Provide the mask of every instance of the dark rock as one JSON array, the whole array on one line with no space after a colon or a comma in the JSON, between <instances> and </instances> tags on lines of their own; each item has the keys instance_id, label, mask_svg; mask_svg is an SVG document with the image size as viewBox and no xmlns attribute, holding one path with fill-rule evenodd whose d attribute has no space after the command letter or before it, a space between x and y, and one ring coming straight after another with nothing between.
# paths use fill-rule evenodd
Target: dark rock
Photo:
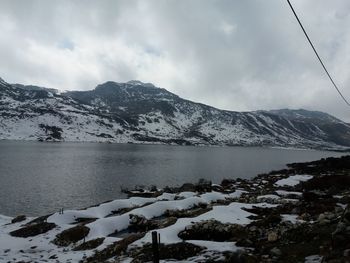
<instances>
[{"instance_id":1,"label":"dark rock","mask_svg":"<svg viewBox=\"0 0 350 263\"><path fill-rule=\"evenodd\" d=\"M73 227L65 230L57 235L56 236L56 237L52 242L55 244L59 246L67 246L73 243L75 243L85 238L88 234L90 230L88 227L82 225L78 225L78 226Z\"/></svg>"},{"instance_id":2,"label":"dark rock","mask_svg":"<svg viewBox=\"0 0 350 263\"><path fill-rule=\"evenodd\" d=\"M255 218L263 218L271 214L274 210L273 208L267 208L254 206L251 208L243 208L243 210L252 213L256 215L252 217Z\"/></svg>"},{"instance_id":3,"label":"dark rock","mask_svg":"<svg viewBox=\"0 0 350 263\"><path fill-rule=\"evenodd\" d=\"M134 232L143 232L157 228L158 225L157 224L154 220L149 220L145 218L146 217L140 215L136 215L130 214L129 216L130 220L130 224L129 229Z\"/></svg>"},{"instance_id":4,"label":"dark rock","mask_svg":"<svg viewBox=\"0 0 350 263\"><path fill-rule=\"evenodd\" d=\"M161 220L158 220L157 222L157 226L158 224L157 228L164 228L174 224L177 222L177 218L175 217L167 217L169 218L165 218Z\"/></svg>"},{"instance_id":5,"label":"dark rock","mask_svg":"<svg viewBox=\"0 0 350 263\"><path fill-rule=\"evenodd\" d=\"M345 219L347 223L350 224L350 207L348 204L347 207L344 212L343 217L344 221Z\"/></svg>"},{"instance_id":6,"label":"dark rock","mask_svg":"<svg viewBox=\"0 0 350 263\"><path fill-rule=\"evenodd\" d=\"M304 201L309 202L315 202L319 200L320 199L320 195L317 194L313 192L308 191L303 193L303 197Z\"/></svg>"},{"instance_id":7,"label":"dark rock","mask_svg":"<svg viewBox=\"0 0 350 263\"><path fill-rule=\"evenodd\" d=\"M267 238L268 242L276 242L279 238L279 236L277 232L273 231L272 231L268 233Z\"/></svg>"},{"instance_id":8,"label":"dark rock","mask_svg":"<svg viewBox=\"0 0 350 263\"><path fill-rule=\"evenodd\" d=\"M190 183L186 183L184 184L180 187L179 192L195 192L196 190L196 188L194 184Z\"/></svg>"},{"instance_id":9,"label":"dark rock","mask_svg":"<svg viewBox=\"0 0 350 263\"><path fill-rule=\"evenodd\" d=\"M281 216L278 214L273 213L271 214L266 216L261 219L258 220L250 224L252 225L256 225L256 226L268 228L269 227L273 227L279 224L282 220Z\"/></svg>"},{"instance_id":10,"label":"dark rock","mask_svg":"<svg viewBox=\"0 0 350 263\"><path fill-rule=\"evenodd\" d=\"M350 234L348 233L338 233L332 236L332 241L333 249L337 249L335 250L350 248Z\"/></svg>"},{"instance_id":11,"label":"dark rock","mask_svg":"<svg viewBox=\"0 0 350 263\"><path fill-rule=\"evenodd\" d=\"M246 253L243 251L237 251L239 252L230 253L226 253L225 258L224 260L220 261L209 261L207 262L211 262L230 263L259 263L263 261L259 260L257 256L250 254Z\"/></svg>"},{"instance_id":12,"label":"dark rock","mask_svg":"<svg viewBox=\"0 0 350 263\"><path fill-rule=\"evenodd\" d=\"M335 171L339 170L350 169L350 156L344 156L337 158L333 157L325 158L327 159L322 158L321 160L311 162L299 163L295 163L289 164L286 166L293 168L294 170L303 171L307 173L318 173L328 171L330 170L334 172Z\"/></svg>"},{"instance_id":13,"label":"dark rock","mask_svg":"<svg viewBox=\"0 0 350 263\"><path fill-rule=\"evenodd\" d=\"M130 235L127 237L108 246L104 249L100 251L96 251L92 256L82 260L81 262L84 263L90 263L95 262L93 263L101 262L105 262L106 260L111 258L117 256L121 255L128 247L128 245L143 237L144 237L145 233L137 233L139 234L134 234Z\"/></svg>"},{"instance_id":14,"label":"dark rock","mask_svg":"<svg viewBox=\"0 0 350 263\"><path fill-rule=\"evenodd\" d=\"M172 244L167 245L160 244L159 249L159 256L161 260L163 259L184 260L191 257L198 255L204 248L195 245L190 243L184 242ZM133 261L131 261L132 263L145 262L149 262L153 260L152 248L150 244L147 244L138 251L135 252Z\"/></svg>"},{"instance_id":15,"label":"dark rock","mask_svg":"<svg viewBox=\"0 0 350 263\"><path fill-rule=\"evenodd\" d=\"M128 195L128 197L137 197L152 198L160 196L163 193L159 191L151 192L153 191L145 192L139 192L135 191L131 191L127 193Z\"/></svg>"},{"instance_id":16,"label":"dark rock","mask_svg":"<svg viewBox=\"0 0 350 263\"><path fill-rule=\"evenodd\" d=\"M200 179L196 185L196 191L199 192L211 192L212 190L212 182L208 180L204 179Z\"/></svg>"},{"instance_id":17,"label":"dark rock","mask_svg":"<svg viewBox=\"0 0 350 263\"><path fill-rule=\"evenodd\" d=\"M220 185L212 185L212 190L218 192L223 192L224 190L224 188Z\"/></svg>"},{"instance_id":18,"label":"dark rock","mask_svg":"<svg viewBox=\"0 0 350 263\"><path fill-rule=\"evenodd\" d=\"M27 238L25 237L37 236L37 235L45 233L51 230L57 226L53 223L42 222L42 223L33 224L31 225L25 226L17 230L10 232L11 237L12 236L19 237Z\"/></svg>"},{"instance_id":19,"label":"dark rock","mask_svg":"<svg viewBox=\"0 0 350 263\"><path fill-rule=\"evenodd\" d=\"M16 223L21 222L25 220L26 220L26 216L24 215L19 215L17 216L11 220L11 223Z\"/></svg>"},{"instance_id":20,"label":"dark rock","mask_svg":"<svg viewBox=\"0 0 350 263\"><path fill-rule=\"evenodd\" d=\"M178 235L181 239L186 240L207 240L216 241L239 240L247 236L247 232L246 228L240 225L234 224L224 224L218 221L214 220L210 220L206 221L203 221L192 225L179 233Z\"/></svg>"},{"instance_id":21,"label":"dark rock","mask_svg":"<svg viewBox=\"0 0 350 263\"><path fill-rule=\"evenodd\" d=\"M82 224L80 225L85 225L93 222L97 220L97 218L75 218L75 223Z\"/></svg>"},{"instance_id":22,"label":"dark rock","mask_svg":"<svg viewBox=\"0 0 350 263\"><path fill-rule=\"evenodd\" d=\"M43 130L44 130L47 136L46 140L51 140L55 139L56 140L60 140L62 139L62 135L63 131L62 128L55 126L51 126L43 124L39 124L39 127Z\"/></svg>"},{"instance_id":23,"label":"dark rock","mask_svg":"<svg viewBox=\"0 0 350 263\"><path fill-rule=\"evenodd\" d=\"M303 183L306 190L320 190L325 191L330 194L336 194L341 190L349 189L350 187L350 175L344 174L334 174L330 175L324 176L319 176L315 177L308 181Z\"/></svg>"},{"instance_id":24,"label":"dark rock","mask_svg":"<svg viewBox=\"0 0 350 263\"><path fill-rule=\"evenodd\" d=\"M183 184L178 190L180 192L208 192L212 191L212 182L204 179L200 179L196 184L188 183Z\"/></svg>"},{"instance_id":25,"label":"dark rock","mask_svg":"<svg viewBox=\"0 0 350 263\"><path fill-rule=\"evenodd\" d=\"M221 187L222 185L225 189L226 188L230 186L235 184L236 180L234 179L223 179L221 183Z\"/></svg>"},{"instance_id":26,"label":"dark rock","mask_svg":"<svg viewBox=\"0 0 350 263\"><path fill-rule=\"evenodd\" d=\"M140 232L144 232L155 229L163 228L171 225L177 222L177 218L175 217L168 216L164 218L156 218L148 220L144 216L131 214L129 215L130 221L130 225L128 229L129 232L135 233Z\"/></svg>"},{"instance_id":27,"label":"dark rock","mask_svg":"<svg viewBox=\"0 0 350 263\"><path fill-rule=\"evenodd\" d=\"M282 255L282 251L276 247L274 247L274 248L270 250L270 253L273 255L277 256L281 256Z\"/></svg>"},{"instance_id":28,"label":"dark rock","mask_svg":"<svg viewBox=\"0 0 350 263\"><path fill-rule=\"evenodd\" d=\"M255 245L253 241L251 239L243 238L244 239L239 239L236 243L237 246L242 247L253 247Z\"/></svg>"},{"instance_id":29,"label":"dark rock","mask_svg":"<svg viewBox=\"0 0 350 263\"><path fill-rule=\"evenodd\" d=\"M74 251L89 250L94 249L101 245L103 242L105 238L95 238L97 239L90 240L81 244L77 246L73 249Z\"/></svg>"},{"instance_id":30,"label":"dark rock","mask_svg":"<svg viewBox=\"0 0 350 263\"><path fill-rule=\"evenodd\" d=\"M53 214L48 214L50 215L41 216L34 219L27 223L26 224L27 226L35 224L47 222L47 218Z\"/></svg>"},{"instance_id":31,"label":"dark rock","mask_svg":"<svg viewBox=\"0 0 350 263\"><path fill-rule=\"evenodd\" d=\"M97 137L106 138L114 138L112 135L104 133L101 133L96 135Z\"/></svg>"}]
</instances>

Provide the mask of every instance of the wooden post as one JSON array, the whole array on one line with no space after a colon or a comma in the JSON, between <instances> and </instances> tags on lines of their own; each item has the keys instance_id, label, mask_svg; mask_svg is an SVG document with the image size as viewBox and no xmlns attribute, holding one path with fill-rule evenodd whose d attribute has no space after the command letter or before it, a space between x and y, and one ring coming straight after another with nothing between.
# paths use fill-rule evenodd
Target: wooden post
<instances>
[{"instance_id":1,"label":"wooden post","mask_svg":"<svg viewBox=\"0 0 350 263\"><path fill-rule=\"evenodd\" d=\"M159 250L158 233L155 231L153 231L152 234L152 242L153 258L153 262L155 263L159 263Z\"/></svg>"}]
</instances>

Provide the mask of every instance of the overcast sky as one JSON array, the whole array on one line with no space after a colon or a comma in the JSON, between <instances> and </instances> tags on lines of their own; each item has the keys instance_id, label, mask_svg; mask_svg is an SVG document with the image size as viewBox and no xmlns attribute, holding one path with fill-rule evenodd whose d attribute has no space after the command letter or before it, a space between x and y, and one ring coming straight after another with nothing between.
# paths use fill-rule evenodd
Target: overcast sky
<instances>
[{"instance_id":1,"label":"overcast sky","mask_svg":"<svg viewBox=\"0 0 350 263\"><path fill-rule=\"evenodd\" d=\"M0 77L11 83L31 84L64 90L91 90L98 84L109 80L123 82L134 79L152 83L177 94L182 97L224 109L239 111L285 108L300 108L325 111L350 122L350 108L344 103L331 85L314 55L285 0L178 0L68 1L1 0L0 6ZM291 0L325 63L345 96L350 100L350 0Z\"/></svg>"}]
</instances>

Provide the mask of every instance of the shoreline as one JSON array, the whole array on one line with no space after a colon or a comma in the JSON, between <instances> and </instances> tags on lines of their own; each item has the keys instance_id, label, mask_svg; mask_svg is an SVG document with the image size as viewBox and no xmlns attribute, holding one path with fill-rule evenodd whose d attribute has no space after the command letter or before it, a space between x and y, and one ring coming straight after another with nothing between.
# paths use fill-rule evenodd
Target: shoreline
<instances>
[{"instance_id":1,"label":"shoreline","mask_svg":"<svg viewBox=\"0 0 350 263\"><path fill-rule=\"evenodd\" d=\"M286 169L259 175L252 179L226 179L217 185L203 179L196 184L187 183L179 187L156 189L128 191L129 198L107 202L81 210L68 210L51 215L35 218L15 217L17 218L0 217L0 248L0 260L13 260L27 262L44 259L50 262L104 262L109 259L113 262L147 262L153 259L149 245L151 238L150 233L155 230L161 235L160 253L165 262L189 260L185 262L234 262L239 259L243 262L282 262L312 262L343 262L338 260L349 260L350 252L350 155L338 158L333 157L312 162L289 164Z\"/></svg>"},{"instance_id":2,"label":"shoreline","mask_svg":"<svg viewBox=\"0 0 350 263\"><path fill-rule=\"evenodd\" d=\"M68 141L64 140L52 141L41 141L37 139L5 139L1 138L0 141L17 142L33 142L53 144L60 143L73 143L80 144L84 143L98 144L129 145L127 144L142 145L149 145L160 146L167 145L165 146L192 147L232 147L255 148L263 148L274 149L293 150L301 151L305 150L324 151L347 153L350 153L350 147L338 145L335 146L335 148L330 148L329 146L309 147L304 147L292 145L291 146L265 145L255 144L257 145L247 145L241 144L243 145L219 144L205 144L201 143L195 144L196 143L190 144L183 144L171 143L159 142L139 141L135 141L121 142L105 140L103 141Z\"/></svg>"}]
</instances>

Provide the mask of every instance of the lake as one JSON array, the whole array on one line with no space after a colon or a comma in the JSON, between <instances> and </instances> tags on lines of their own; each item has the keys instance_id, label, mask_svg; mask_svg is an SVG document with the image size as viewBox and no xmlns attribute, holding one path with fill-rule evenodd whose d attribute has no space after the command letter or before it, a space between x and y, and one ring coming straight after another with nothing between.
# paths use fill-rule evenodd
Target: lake
<instances>
[{"instance_id":1,"label":"lake","mask_svg":"<svg viewBox=\"0 0 350 263\"><path fill-rule=\"evenodd\" d=\"M121 187L127 187L132 188L136 185L176 186L188 182L196 182L201 178L209 179L218 184L223 178L250 178L260 173L285 168L286 163L316 160L324 157L344 155L342 153L307 150L301 150L249 147L205 147L153 145L119 144L85 143L49 143L14 141L0 141L0 214L14 216L20 214L38 216L54 212L61 208L82 208L113 199L125 197L121 192Z\"/></svg>"}]
</instances>

